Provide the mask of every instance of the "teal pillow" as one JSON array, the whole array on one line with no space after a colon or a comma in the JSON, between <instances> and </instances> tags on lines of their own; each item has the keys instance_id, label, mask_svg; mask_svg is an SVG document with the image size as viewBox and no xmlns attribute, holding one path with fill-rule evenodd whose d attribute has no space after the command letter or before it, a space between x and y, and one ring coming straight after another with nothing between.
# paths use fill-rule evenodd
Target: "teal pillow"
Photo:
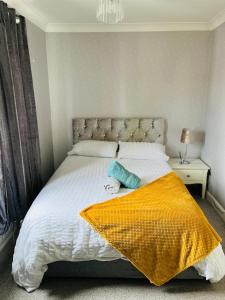
<instances>
[{"instance_id":1,"label":"teal pillow","mask_svg":"<svg viewBox=\"0 0 225 300\"><path fill-rule=\"evenodd\" d=\"M116 161L112 161L109 166L108 171L108 176L116 179L122 183L126 188L133 189L140 187L141 179L137 176L126 169L119 163Z\"/></svg>"}]
</instances>

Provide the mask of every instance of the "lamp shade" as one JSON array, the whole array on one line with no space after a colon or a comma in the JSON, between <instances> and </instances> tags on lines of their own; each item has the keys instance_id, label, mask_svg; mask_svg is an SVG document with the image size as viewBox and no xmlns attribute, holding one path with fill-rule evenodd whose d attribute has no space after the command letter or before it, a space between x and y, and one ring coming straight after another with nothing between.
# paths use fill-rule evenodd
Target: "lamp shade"
<instances>
[{"instance_id":1,"label":"lamp shade","mask_svg":"<svg viewBox=\"0 0 225 300\"><path fill-rule=\"evenodd\" d=\"M191 133L190 129L184 128L183 127L181 135L180 142L186 144L190 144L191 142Z\"/></svg>"}]
</instances>

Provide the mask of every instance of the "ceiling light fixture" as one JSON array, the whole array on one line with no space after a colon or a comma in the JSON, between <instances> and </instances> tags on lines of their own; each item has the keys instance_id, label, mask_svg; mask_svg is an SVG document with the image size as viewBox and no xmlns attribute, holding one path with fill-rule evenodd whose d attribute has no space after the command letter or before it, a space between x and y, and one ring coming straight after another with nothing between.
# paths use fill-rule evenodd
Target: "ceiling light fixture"
<instances>
[{"instance_id":1,"label":"ceiling light fixture","mask_svg":"<svg viewBox=\"0 0 225 300\"><path fill-rule=\"evenodd\" d=\"M99 5L97 10L97 14L96 16L98 21L103 23L110 24L116 24L123 20L124 16L124 13L122 4L121 0L99 0Z\"/></svg>"}]
</instances>

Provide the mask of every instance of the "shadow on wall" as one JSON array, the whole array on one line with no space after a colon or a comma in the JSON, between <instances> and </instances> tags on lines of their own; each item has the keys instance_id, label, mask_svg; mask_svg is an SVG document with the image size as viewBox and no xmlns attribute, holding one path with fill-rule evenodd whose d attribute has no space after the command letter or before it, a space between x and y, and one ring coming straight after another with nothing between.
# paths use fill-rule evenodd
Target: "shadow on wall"
<instances>
[{"instance_id":1,"label":"shadow on wall","mask_svg":"<svg viewBox=\"0 0 225 300\"><path fill-rule=\"evenodd\" d=\"M203 145L205 142L205 132L203 131L197 131L193 130L192 137L192 143L196 143L200 145Z\"/></svg>"}]
</instances>

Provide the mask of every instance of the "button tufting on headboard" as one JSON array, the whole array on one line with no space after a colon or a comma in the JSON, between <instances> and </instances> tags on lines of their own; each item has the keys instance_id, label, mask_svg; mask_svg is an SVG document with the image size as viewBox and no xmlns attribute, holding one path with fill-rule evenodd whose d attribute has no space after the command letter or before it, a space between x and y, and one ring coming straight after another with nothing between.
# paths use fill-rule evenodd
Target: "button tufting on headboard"
<instances>
[{"instance_id":1,"label":"button tufting on headboard","mask_svg":"<svg viewBox=\"0 0 225 300\"><path fill-rule=\"evenodd\" d=\"M164 144L165 124L165 120L161 118L155 118L157 119L149 118L117 118L77 118L73 120L73 140L74 144L81 140L88 140L92 139L96 140L117 141L121 140L122 141L151 142L156 142Z\"/></svg>"}]
</instances>

